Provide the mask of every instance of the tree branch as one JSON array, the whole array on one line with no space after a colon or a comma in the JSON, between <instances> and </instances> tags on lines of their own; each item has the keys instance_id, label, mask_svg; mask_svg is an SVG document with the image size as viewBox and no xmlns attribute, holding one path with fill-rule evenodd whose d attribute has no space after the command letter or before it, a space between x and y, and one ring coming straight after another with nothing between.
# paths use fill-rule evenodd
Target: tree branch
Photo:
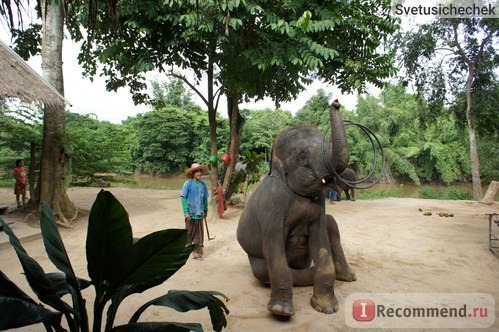
<instances>
[{"instance_id":1,"label":"tree branch","mask_svg":"<svg viewBox=\"0 0 499 332\"><path fill-rule=\"evenodd\" d=\"M457 25L455 23L453 26L454 38L454 40L458 49L457 54L458 54L462 57L464 62L470 67L472 66L472 64L471 60L467 57L459 42L458 37Z\"/></svg>"},{"instance_id":2,"label":"tree branch","mask_svg":"<svg viewBox=\"0 0 499 332\"><path fill-rule=\"evenodd\" d=\"M167 75L180 79L190 87L202 100L205 104L207 106L209 106L207 100L201 92L183 75L177 74L172 71L170 71Z\"/></svg>"}]
</instances>

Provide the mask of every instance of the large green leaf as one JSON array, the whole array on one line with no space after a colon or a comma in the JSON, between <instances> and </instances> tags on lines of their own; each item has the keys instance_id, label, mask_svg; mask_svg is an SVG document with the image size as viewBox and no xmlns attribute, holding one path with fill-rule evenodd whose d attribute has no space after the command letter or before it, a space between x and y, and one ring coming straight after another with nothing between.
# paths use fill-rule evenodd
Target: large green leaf
<instances>
[{"instance_id":1,"label":"large green leaf","mask_svg":"<svg viewBox=\"0 0 499 332\"><path fill-rule=\"evenodd\" d=\"M167 294L152 300L146 303L139 308L130 319L130 323L137 322L141 314L151 305L169 307L181 312L184 312L192 310L198 310L208 306L214 331L218 331L227 326L227 322L224 313L228 315L229 311L223 302L215 296L221 296L228 302L228 298L223 294L216 291L187 291L183 290L179 291L174 290L167 293Z\"/></svg>"},{"instance_id":2,"label":"large green leaf","mask_svg":"<svg viewBox=\"0 0 499 332\"><path fill-rule=\"evenodd\" d=\"M75 311L66 303L59 298L56 291L52 286L41 266L32 258L27 253L21 244L19 240L12 231L2 219L0 219L0 225L4 225L4 230L9 239L9 240L15 251L23 268L27 281L32 289L41 301L51 306L57 310L65 314L70 325L74 329L76 328L75 321L69 316L75 314Z\"/></svg>"},{"instance_id":3,"label":"large green leaf","mask_svg":"<svg viewBox=\"0 0 499 332\"><path fill-rule=\"evenodd\" d=\"M36 303L33 301L28 301L18 298L6 297L0 295L0 330L3 330L22 327L43 322L47 322L50 326L58 323L63 313L57 312L53 312Z\"/></svg>"},{"instance_id":4,"label":"large green leaf","mask_svg":"<svg viewBox=\"0 0 499 332\"><path fill-rule=\"evenodd\" d=\"M64 281L59 279L59 289L63 289L71 294L76 318L83 330L87 330L88 319L84 301L80 291L80 285L78 279L75 274L71 264L66 250L59 232L57 226L53 212L49 204L45 203L42 208L40 220L40 226L45 248L49 258L56 267L64 273L67 285L61 285L60 283Z\"/></svg>"},{"instance_id":5,"label":"large green leaf","mask_svg":"<svg viewBox=\"0 0 499 332\"><path fill-rule=\"evenodd\" d=\"M65 273L67 281L74 289L79 289L78 282L65 248L62 239L58 230L53 212L48 203L44 203L41 213L40 224L41 231L45 248L49 258L56 267L61 271Z\"/></svg>"},{"instance_id":6,"label":"large green leaf","mask_svg":"<svg viewBox=\"0 0 499 332\"><path fill-rule=\"evenodd\" d=\"M30 297L19 288L1 271L0 272L0 296L10 297L15 298L21 299L25 301L31 301L34 303L36 302L30 298L32 297Z\"/></svg>"},{"instance_id":7,"label":"large green leaf","mask_svg":"<svg viewBox=\"0 0 499 332\"><path fill-rule=\"evenodd\" d=\"M60 297L67 294L71 294L72 290L72 287L68 287L67 279L65 274L60 272L53 272L51 273L47 273L46 275L52 286ZM77 281L79 289L85 289L91 285L90 281L82 278L77 277Z\"/></svg>"},{"instance_id":8,"label":"large green leaf","mask_svg":"<svg viewBox=\"0 0 499 332\"><path fill-rule=\"evenodd\" d=\"M91 209L89 218L86 247L88 270L89 275L96 288L96 298L100 300L104 292L104 288L107 281L112 273L112 268L116 262L121 261L133 245L132 231L127 212L118 200L108 191L101 190L98 195Z\"/></svg>"},{"instance_id":9,"label":"large green leaf","mask_svg":"<svg viewBox=\"0 0 499 332\"><path fill-rule=\"evenodd\" d=\"M131 284L125 284L114 294L113 299L118 298L122 299L129 295L136 293L140 293L153 287L160 285L167 280L181 268L185 264L196 245L190 245L185 247L183 251L176 262L170 265L165 267L163 271L154 277L144 281Z\"/></svg>"},{"instance_id":10,"label":"large green leaf","mask_svg":"<svg viewBox=\"0 0 499 332\"><path fill-rule=\"evenodd\" d=\"M131 284L143 282L155 277L160 274L166 269L177 262L184 251L187 241L187 233L185 229L168 229L155 232L147 235L134 244L128 254L113 264L113 278L109 281L112 285L116 282L118 285L125 284Z\"/></svg>"},{"instance_id":11,"label":"large green leaf","mask_svg":"<svg viewBox=\"0 0 499 332\"><path fill-rule=\"evenodd\" d=\"M195 249L196 245L190 245L186 246L176 262L169 266L165 267L164 271L154 277L139 283L125 284L120 287L112 294L111 303L108 308L107 319L106 326L111 326L113 325L117 310L123 299L132 294L139 293L161 284L167 280L183 266L184 266L194 248Z\"/></svg>"},{"instance_id":12,"label":"large green leaf","mask_svg":"<svg viewBox=\"0 0 499 332\"><path fill-rule=\"evenodd\" d=\"M42 322L46 322L52 325L57 326L60 321L61 313L50 311L37 303L19 288L0 270L0 312L2 313L0 316L0 330L20 327L34 324Z\"/></svg>"}]
</instances>

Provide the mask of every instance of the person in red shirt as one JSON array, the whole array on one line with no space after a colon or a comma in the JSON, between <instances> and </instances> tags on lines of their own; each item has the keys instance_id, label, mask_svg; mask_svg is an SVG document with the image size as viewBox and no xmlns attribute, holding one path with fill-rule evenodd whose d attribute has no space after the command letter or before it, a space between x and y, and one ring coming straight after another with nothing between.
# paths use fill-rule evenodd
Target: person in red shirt
<instances>
[{"instance_id":1,"label":"person in red shirt","mask_svg":"<svg viewBox=\"0 0 499 332\"><path fill-rule=\"evenodd\" d=\"M16 167L12 171L16 181L15 182L14 194L16 195L17 208L21 208L21 206L26 204L26 190L28 179L27 175L28 173L27 169L24 166L23 160L19 159L16 162ZM20 199L22 196L22 205Z\"/></svg>"}]
</instances>

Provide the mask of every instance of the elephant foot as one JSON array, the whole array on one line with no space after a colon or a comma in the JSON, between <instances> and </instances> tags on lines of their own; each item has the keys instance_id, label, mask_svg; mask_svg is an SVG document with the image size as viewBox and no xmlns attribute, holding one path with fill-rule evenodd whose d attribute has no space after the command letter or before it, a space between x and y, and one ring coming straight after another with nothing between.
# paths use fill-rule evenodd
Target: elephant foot
<instances>
[{"instance_id":1,"label":"elephant foot","mask_svg":"<svg viewBox=\"0 0 499 332\"><path fill-rule=\"evenodd\" d=\"M346 267L342 268L335 264L336 275L335 279L341 281L352 282L357 280L356 274L354 272L348 265Z\"/></svg>"},{"instance_id":2,"label":"elephant foot","mask_svg":"<svg viewBox=\"0 0 499 332\"><path fill-rule=\"evenodd\" d=\"M338 302L334 294L329 295L331 296L317 296L313 295L310 300L310 303L314 309L315 310L319 312L327 314L331 314L337 312L338 310Z\"/></svg>"},{"instance_id":3,"label":"elephant foot","mask_svg":"<svg viewBox=\"0 0 499 332\"><path fill-rule=\"evenodd\" d=\"M275 315L288 317L294 315L294 310L293 305L292 303L272 298L269 301L267 308L271 313Z\"/></svg>"}]
</instances>

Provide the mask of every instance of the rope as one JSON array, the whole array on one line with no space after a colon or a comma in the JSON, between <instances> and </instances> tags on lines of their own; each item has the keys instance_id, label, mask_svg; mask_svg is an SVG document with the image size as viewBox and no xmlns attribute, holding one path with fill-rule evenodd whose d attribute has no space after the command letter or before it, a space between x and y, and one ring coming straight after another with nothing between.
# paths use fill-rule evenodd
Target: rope
<instances>
[{"instance_id":1,"label":"rope","mask_svg":"<svg viewBox=\"0 0 499 332\"><path fill-rule=\"evenodd\" d=\"M325 165L330 172L332 174L340 181L349 186L356 189L366 189L371 187L378 183L384 171L385 163L383 147L375 134L368 128L363 125L357 123L349 120L343 120L344 127L351 126L357 126L363 131L370 140L373 152L373 165L368 175L367 175L362 179L355 181L350 181L338 175L334 169L332 162L332 153L328 154L330 140L326 138L329 130L331 130L331 126L328 126L324 132L322 145L323 159ZM356 186L359 184L366 182L373 177L378 160L378 150L376 146L377 145L381 154L381 171L378 178L376 178L373 182L366 186Z\"/></svg>"}]
</instances>

